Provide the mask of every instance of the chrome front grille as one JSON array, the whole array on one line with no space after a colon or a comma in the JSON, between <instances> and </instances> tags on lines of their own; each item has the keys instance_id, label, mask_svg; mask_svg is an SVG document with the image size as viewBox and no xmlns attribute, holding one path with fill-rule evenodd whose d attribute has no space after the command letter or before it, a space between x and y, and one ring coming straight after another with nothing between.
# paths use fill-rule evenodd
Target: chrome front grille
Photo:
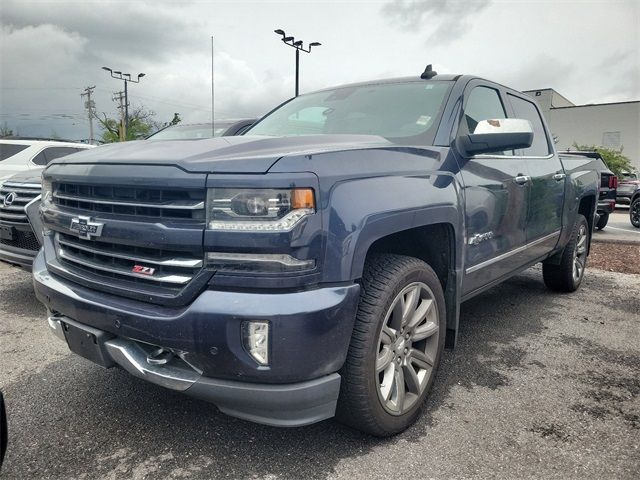
<instances>
[{"instance_id":1,"label":"chrome front grille","mask_svg":"<svg viewBox=\"0 0 640 480\"><path fill-rule=\"evenodd\" d=\"M93 240L84 240L75 236L57 232L55 240L58 260L71 269L114 279L120 282L152 287L162 287L166 289L179 290L185 287L203 267L203 256L202 251L196 254L188 252L168 251Z\"/></svg>"},{"instance_id":2,"label":"chrome front grille","mask_svg":"<svg viewBox=\"0 0 640 480\"><path fill-rule=\"evenodd\" d=\"M5 182L0 189L0 223L14 225L21 225L28 224L28 220L25 209L26 205L39 195L41 191L41 187L39 184L11 182Z\"/></svg>"},{"instance_id":3,"label":"chrome front grille","mask_svg":"<svg viewBox=\"0 0 640 480\"><path fill-rule=\"evenodd\" d=\"M55 183L53 187L53 200L55 204L64 209L82 212L86 215L93 215L103 213L129 217L177 220L194 220L200 222L205 222L205 197L206 193L204 189L172 189L137 187L127 187L104 185L89 185L69 183Z\"/></svg>"}]
</instances>

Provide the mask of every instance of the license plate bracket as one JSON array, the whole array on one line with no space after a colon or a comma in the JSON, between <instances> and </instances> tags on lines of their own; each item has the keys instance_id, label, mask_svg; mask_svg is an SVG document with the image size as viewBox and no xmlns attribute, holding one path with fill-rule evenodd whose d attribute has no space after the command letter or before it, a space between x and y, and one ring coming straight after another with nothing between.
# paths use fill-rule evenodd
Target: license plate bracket
<instances>
[{"instance_id":1,"label":"license plate bracket","mask_svg":"<svg viewBox=\"0 0 640 480\"><path fill-rule=\"evenodd\" d=\"M14 239L14 235L15 229L16 228L5 225L0 225L0 239L11 241L15 240Z\"/></svg>"},{"instance_id":2,"label":"license plate bracket","mask_svg":"<svg viewBox=\"0 0 640 480\"><path fill-rule=\"evenodd\" d=\"M105 368L114 367L114 363L106 351L104 343L114 336L111 334L79 323L64 317L61 322L66 341L70 350L75 353Z\"/></svg>"}]
</instances>

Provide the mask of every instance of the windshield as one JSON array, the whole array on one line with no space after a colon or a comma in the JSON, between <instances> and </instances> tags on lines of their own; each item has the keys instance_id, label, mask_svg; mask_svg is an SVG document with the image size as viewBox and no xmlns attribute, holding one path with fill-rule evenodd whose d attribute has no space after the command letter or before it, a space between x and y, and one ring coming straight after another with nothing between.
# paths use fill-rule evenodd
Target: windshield
<instances>
[{"instance_id":1,"label":"windshield","mask_svg":"<svg viewBox=\"0 0 640 480\"><path fill-rule=\"evenodd\" d=\"M211 125L177 125L165 128L147 138L157 140L171 140L194 139L209 138L222 136L222 135L231 125L231 123L223 122L217 123L216 121L213 135Z\"/></svg>"},{"instance_id":2,"label":"windshield","mask_svg":"<svg viewBox=\"0 0 640 480\"><path fill-rule=\"evenodd\" d=\"M416 136L422 141L435 134L433 130L453 81L419 81L414 82L383 84L374 84L339 88L299 96L277 109L246 132L247 135L287 136L325 134L354 134L377 135L392 139L401 139L405 141Z\"/></svg>"}]
</instances>

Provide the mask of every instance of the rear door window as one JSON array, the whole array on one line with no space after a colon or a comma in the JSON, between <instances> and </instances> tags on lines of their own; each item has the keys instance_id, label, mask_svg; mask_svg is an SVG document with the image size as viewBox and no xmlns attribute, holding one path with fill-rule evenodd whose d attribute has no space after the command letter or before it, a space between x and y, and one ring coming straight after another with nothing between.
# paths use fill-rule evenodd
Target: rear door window
<instances>
[{"instance_id":1,"label":"rear door window","mask_svg":"<svg viewBox=\"0 0 640 480\"><path fill-rule=\"evenodd\" d=\"M549 155L550 151L546 132L539 113L536 107L533 103L510 94L507 94L513 107L516 118L529 120L532 126L534 135L531 147L522 150L525 156L539 156L541 157Z\"/></svg>"},{"instance_id":2,"label":"rear door window","mask_svg":"<svg viewBox=\"0 0 640 480\"><path fill-rule=\"evenodd\" d=\"M0 161L6 160L29 147L29 145L23 144L8 144L0 143Z\"/></svg>"}]
</instances>

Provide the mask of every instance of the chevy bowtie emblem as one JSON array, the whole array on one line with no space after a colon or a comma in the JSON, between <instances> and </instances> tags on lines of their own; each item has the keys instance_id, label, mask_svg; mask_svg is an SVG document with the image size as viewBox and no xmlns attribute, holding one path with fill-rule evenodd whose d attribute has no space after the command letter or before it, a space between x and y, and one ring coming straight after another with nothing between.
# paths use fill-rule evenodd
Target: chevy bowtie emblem
<instances>
[{"instance_id":1,"label":"chevy bowtie emblem","mask_svg":"<svg viewBox=\"0 0 640 480\"><path fill-rule=\"evenodd\" d=\"M90 217L83 216L79 216L72 219L71 221L70 230L77 233L78 237L89 240L93 237L97 237L101 236L104 224L99 222L92 222Z\"/></svg>"},{"instance_id":2,"label":"chevy bowtie emblem","mask_svg":"<svg viewBox=\"0 0 640 480\"><path fill-rule=\"evenodd\" d=\"M16 196L15 192L10 192L4 197L3 204L6 208L7 207L11 206L16 199L17 196Z\"/></svg>"}]
</instances>

